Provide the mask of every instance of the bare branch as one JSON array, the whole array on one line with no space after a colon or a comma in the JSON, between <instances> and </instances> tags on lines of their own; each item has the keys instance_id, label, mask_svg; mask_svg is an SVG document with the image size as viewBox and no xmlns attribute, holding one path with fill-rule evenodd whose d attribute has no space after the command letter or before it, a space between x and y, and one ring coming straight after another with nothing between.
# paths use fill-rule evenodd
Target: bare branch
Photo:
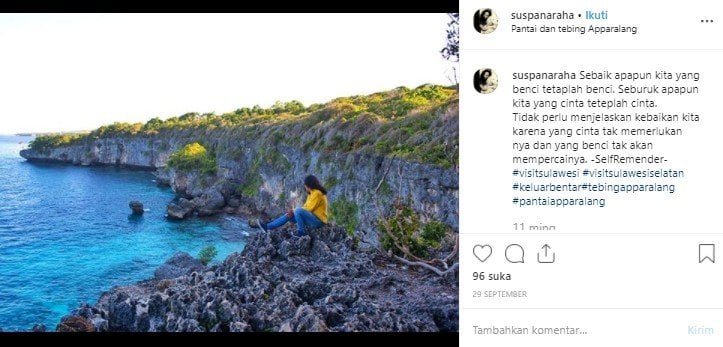
<instances>
[{"instance_id":1,"label":"bare branch","mask_svg":"<svg viewBox=\"0 0 723 347\"><path fill-rule=\"evenodd\" d=\"M435 273L440 276L445 276L446 274L451 272L458 268L459 263L455 263L450 267L444 271L442 271L435 267L423 262L413 262L398 256L393 255L394 259L395 259L407 265L413 266L417 266L422 267L431 271Z\"/></svg>"},{"instance_id":2,"label":"bare branch","mask_svg":"<svg viewBox=\"0 0 723 347\"><path fill-rule=\"evenodd\" d=\"M381 223L383 224L385 233L392 241L394 247L401 252L406 257L401 257L394 254L391 249L386 253L377 247L376 248L378 252L407 265L421 267L433 272L440 276L444 276L449 273L456 270L459 266L457 262L449 266L447 263L457 255L459 247L459 236L455 235L455 246L451 253L443 259L436 259L426 260L416 256L410 252L409 248L393 234L391 226L389 222L384 216L377 200L375 200L374 204L379 214ZM397 227L401 229L400 220L400 211L395 208L393 222L397 223ZM443 270L433 265L438 263Z\"/></svg>"},{"instance_id":3,"label":"bare branch","mask_svg":"<svg viewBox=\"0 0 723 347\"><path fill-rule=\"evenodd\" d=\"M375 193L376 194L382 185L385 180L385 178L387 175L393 164L393 161L396 155L395 153L390 159L390 162L380 181L379 182L374 191Z\"/></svg>"},{"instance_id":4,"label":"bare branch","mask_svg":"<svg viewBox=\"0 0 723 347\"><path fill-rule=\"evenodd\" d=\"M459 248L459 235L455 235L455 245L451 253L443 260L445 264L447 263L453 258L457 256Z\"/></svg>"}]
</instances>

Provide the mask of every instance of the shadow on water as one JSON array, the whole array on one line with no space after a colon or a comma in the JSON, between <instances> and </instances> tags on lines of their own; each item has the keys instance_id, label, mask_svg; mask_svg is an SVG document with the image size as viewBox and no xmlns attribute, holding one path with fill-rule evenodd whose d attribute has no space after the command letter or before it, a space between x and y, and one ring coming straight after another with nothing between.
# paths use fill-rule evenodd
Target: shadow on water
<instances>
[{"instance_id":1,"label":"shadow on water","mask_svg":"<svg viewBox=\"0 0 723 347\"><path fill-rule=\"evenodd\" d=\"M139 215L131 213L132 214L129 214L127 218L130 224L136 225L140 225L143 221L143 215Z\"/></svg>"}]
</instances>

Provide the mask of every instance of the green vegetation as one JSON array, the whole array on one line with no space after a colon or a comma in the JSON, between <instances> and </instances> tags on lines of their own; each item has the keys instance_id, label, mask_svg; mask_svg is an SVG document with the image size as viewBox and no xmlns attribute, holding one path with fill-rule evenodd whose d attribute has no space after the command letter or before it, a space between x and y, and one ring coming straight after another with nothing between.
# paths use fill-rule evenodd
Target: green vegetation
<instances>
[{"instance_id":1,"label":"green vegetation","mask_svg":"<svg viewBox=\"0 0 723 347\"><path fill-rule=\"evenodd\" d=\"M438 221L431 221L423 226L421 234L421 239L428 245L433 248L437 248L443 238L449 231L449 227L446 225Z\"/></svg>"},{"instance_id":2,"label":"green vegetation","mask_svg":"<svg viewBox=\"0 0 723 347\"><path fill-rule=\"evenodd\" d=\"M292 164L288 160L282 153L277 150L273 148L267 149L259 149L259 154L263 159L265 163L279 170L284 171L290 170L292 168Z\"/></svg>"},{"instance_id":3,"label":"green vegetation","mask_svg":"<svg viewBox=\"0 0 723 347\"><path fill-rule=\"evenodd\" d=\"M334 176L330 176L330 177L324 180L324 182L322 182L323 186L328 190L330 190L339 183L337 178Z\"/></svg>"},{"instance_id":4,"label":"green vegetation","mask_svg":"<svg viewBox=\"0 0 723 347\"><path fill-rule=\"evenodd\" d=\"M93 131L88 135L91 137L101 138L108 137L114 137L126 135L135 135L144 130L144 125L141 123L122 123L116 122L110 125L101 126L101 127ZM148 122L151 123L159 121L158 117L153 119Z\"/></svg>"},{"instance_id":5,"label":"green vegetation","mask_svg":"<svg viewBox=\"0 0 723 347\"><path fill-rule=\"evenodd\" d=\"M87 134L81 134L58 134L42 135L37 137L29 143L29 148L36 151L43 153L48 153L50 149L51 149L68 145L71 145L82 140L86 138Z\"/></svg>"},{"instance_id":6,"label":"green vegetation","mask_svg":"<svg viewBox=\"0 0 723 347\"><path fill-rule=\"evenodd\" d=\"M394 214L388 218L378 221L377 226L382 232L380 242L384 250L392 250L393 253L399 256L404 256L404 252L399 247L408 249L411 254L418 257L423 258L428 257L430 249L435 249L439 247L441 241L448 231L448 227L442 223L437 221L432 221L426 224L422 224L418 215L412 208L398 201L394 205ZM399 246L395 246L395 238Z\"/></svg>"},{"instance_id":7,"label":"green vegetation","mask_svg":"<svg viewBox=\"0 0 723 347\"><path fill-rule=\"evenodd\" d=\"M263 182L260 172L261 163L263 163L281 171L287 171L292 169L292 165L288 160L281 152L274 148L262 148L264 147L258 149L256 155L252 160L251 164L247 172L245 181L241 185L237 185L235 189L236 193L248 197L252 197L256 196Z\"/></svg>"},{"instance_id":8,"label":"green vegetation","mask_svg":"<svg viewBox=\"0 0 723 347\"><path fill-rule=\"evenodd\" d=\"M258 156L254 158L247 174L245 182L241 186L237 187L236 192L244 196L249 197L253 197L257 195L260 188L262 184L262 178L259 172L261 161L262 151L260 151Z\"/></svg>"},{"instance_id":9,"label":"green vegetation","mask_svg":"<svg viewBox=\"0 0 723 347\"><path fill-rule=\"evenodd\" d=\"M209 245L201 250L198 255L198 258L204 266L208 265L217 255L218 254L217 250L214 245Z\"/></svg>"},{"instance_id":10,"label":"green vegetation","mask_svg":"<svg viewBox=\"0 0 723 347\"><path fill-rule=\"evenodd\" d=\"M204 146L196 142L194 143L188 144L181 149L173 153L169 158L167 165L172 168L179 170L190 171L198 171L205 174L212 174L216 172L217 164L215 156L208 152Z\"/></svg>"},{"instance_id":11,"label":"green vegetation","mask_svg":"<svg viewBox=\"0 0 723 347\"><path fill-rule=\"evenodd\" d=\"M240 139L257 139L268 148L274 148L278 145L290 145L306 150L326 152L355 152L397 157L413 161L432 164L446 168L454 167L458 162L458 88L433 85L423 85L413 89L401 87L388 91L366 95L337 98L324 104L316 104L306 107L298 101L278 102L268 108L258 106L241 108L231 112L218 115L213 113L189 113L166 119L154 118L143 124L116 123L101 127L87 134L61 138L40 136L34 142L31 148L46 150L84 140L123 136L151 136L172 132L194 140L203 139L207 142L213 142L211 130L221 129L225 133ZM285 157L273 155L262 159L283 166ZM233 152L237 158L241 153Z\"/></svg>"},{"instance_id":12,"label":"green vegetation","mask_svg":"<svg viewBox=\"0 0 723 347\"><path fill-rule=\"evenodd\" d=\"M238 148L232 148L227 150L227 157L233 160L238 161L242 160L243 156L243 152L242 149Z\"/></svg>"},{"instance_id":13,"label":"green vegetation","mask_svg":"<svg viewBox=\"0 0 723 347\"><path fill-rule=\"evenodd\" d=\"M278 199L278 201L285 205L286 204L287 196L285 191L283 191L279 194Z\"/></svg>"},{"instance_id":14,"label":"green vegetation","mask_svg":"<svg viewBox=\"0 0 723 347\"><path fill-rule=\"evenodd\" d=\"M358 205L353 201L349 200L343 195L331 203L330 208L330 219L340 226L344 227L349 235L353 236L355 230L359 223L358 214Z\"/></svg>"},{"instance_id":15,"label":"green vegetation","mask_svg":"<svg viewBox=\"0 0 723 347\"><path fill-rule=\"evenodd\" d=\"M379 189L379 195L383 197L390 197L392 194L392 190L389 184L385 181L383 181L380 186Z\"/></svg>"}]
</instances>

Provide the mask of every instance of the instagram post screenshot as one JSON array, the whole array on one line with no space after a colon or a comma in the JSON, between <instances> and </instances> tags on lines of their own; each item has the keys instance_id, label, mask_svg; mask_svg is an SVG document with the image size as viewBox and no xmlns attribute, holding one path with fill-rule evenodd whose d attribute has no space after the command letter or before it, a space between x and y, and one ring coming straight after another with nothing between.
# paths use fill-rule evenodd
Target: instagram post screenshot
<instances>
[{"instance_id":1,"label":"instagram post screenshot","mask_svg":"<svg viewBox=\"0 0 723 347\"><path fill-rule=\"evenodd\" d=\"M112 3L90 7L67 3L35 8L12 2L0 11L0 338L125 338L188 343L230 337L234 343L315 344L376 343L445 346L723 346L723 231L717 218L722 211L719 161L723 48L720 6L714 2L459 0L434 3L373 1L363 4L209 4Z\"/></svg>"},{"instance_id":2,"label":"instagram post screenshot","mask_svg":"<svg viewBox=\"0 0 723 347\"><path fill-rule=\"evenodd\" d=\"M460 346L505 346L520 345L565 346L651 345L660 346L720 346L723 342L721 251L723 236L717 217L720 213L717 149L721 122L719 101L722 87L720 20L717 6L700 1L681 3L602 1L492 1L480 2L460 1L460 340Z\"/></svg>"},{"instance_id":3,"label":"instagram post screenshot","mask_svg":"<svg viewBox=\"0 0 723 347\"><path fill-rule=\"evenodd\" d=\"M457 1L434 8L386 7L371 2L370 8L218 8L42 8L35 14L22 8L0 14L0 253L0 339L16 336L128 336L157 337L232 336L240 341L277 341L300 343L297 337L338 343L358 339L456 345L459 339L459 15Z\"/></svg>"}]
</instances>

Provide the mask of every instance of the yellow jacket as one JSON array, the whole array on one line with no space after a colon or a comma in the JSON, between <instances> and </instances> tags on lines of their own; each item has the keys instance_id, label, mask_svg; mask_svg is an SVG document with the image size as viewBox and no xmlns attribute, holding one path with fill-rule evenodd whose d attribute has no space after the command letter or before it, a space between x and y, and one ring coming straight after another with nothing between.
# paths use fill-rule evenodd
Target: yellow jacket
<instances>
[{"instance_id":1,"label":"yellow jacket","mask_svg":"<svg viewBox=\"0 0 723 347\"><path fill-rule=\"evenodd\" d=\"M328 223L327 206L327 198L320 190L312 189L307 198L302 208L309 211L317 217L324 223Z\"/></svg>"}]
</instances>

